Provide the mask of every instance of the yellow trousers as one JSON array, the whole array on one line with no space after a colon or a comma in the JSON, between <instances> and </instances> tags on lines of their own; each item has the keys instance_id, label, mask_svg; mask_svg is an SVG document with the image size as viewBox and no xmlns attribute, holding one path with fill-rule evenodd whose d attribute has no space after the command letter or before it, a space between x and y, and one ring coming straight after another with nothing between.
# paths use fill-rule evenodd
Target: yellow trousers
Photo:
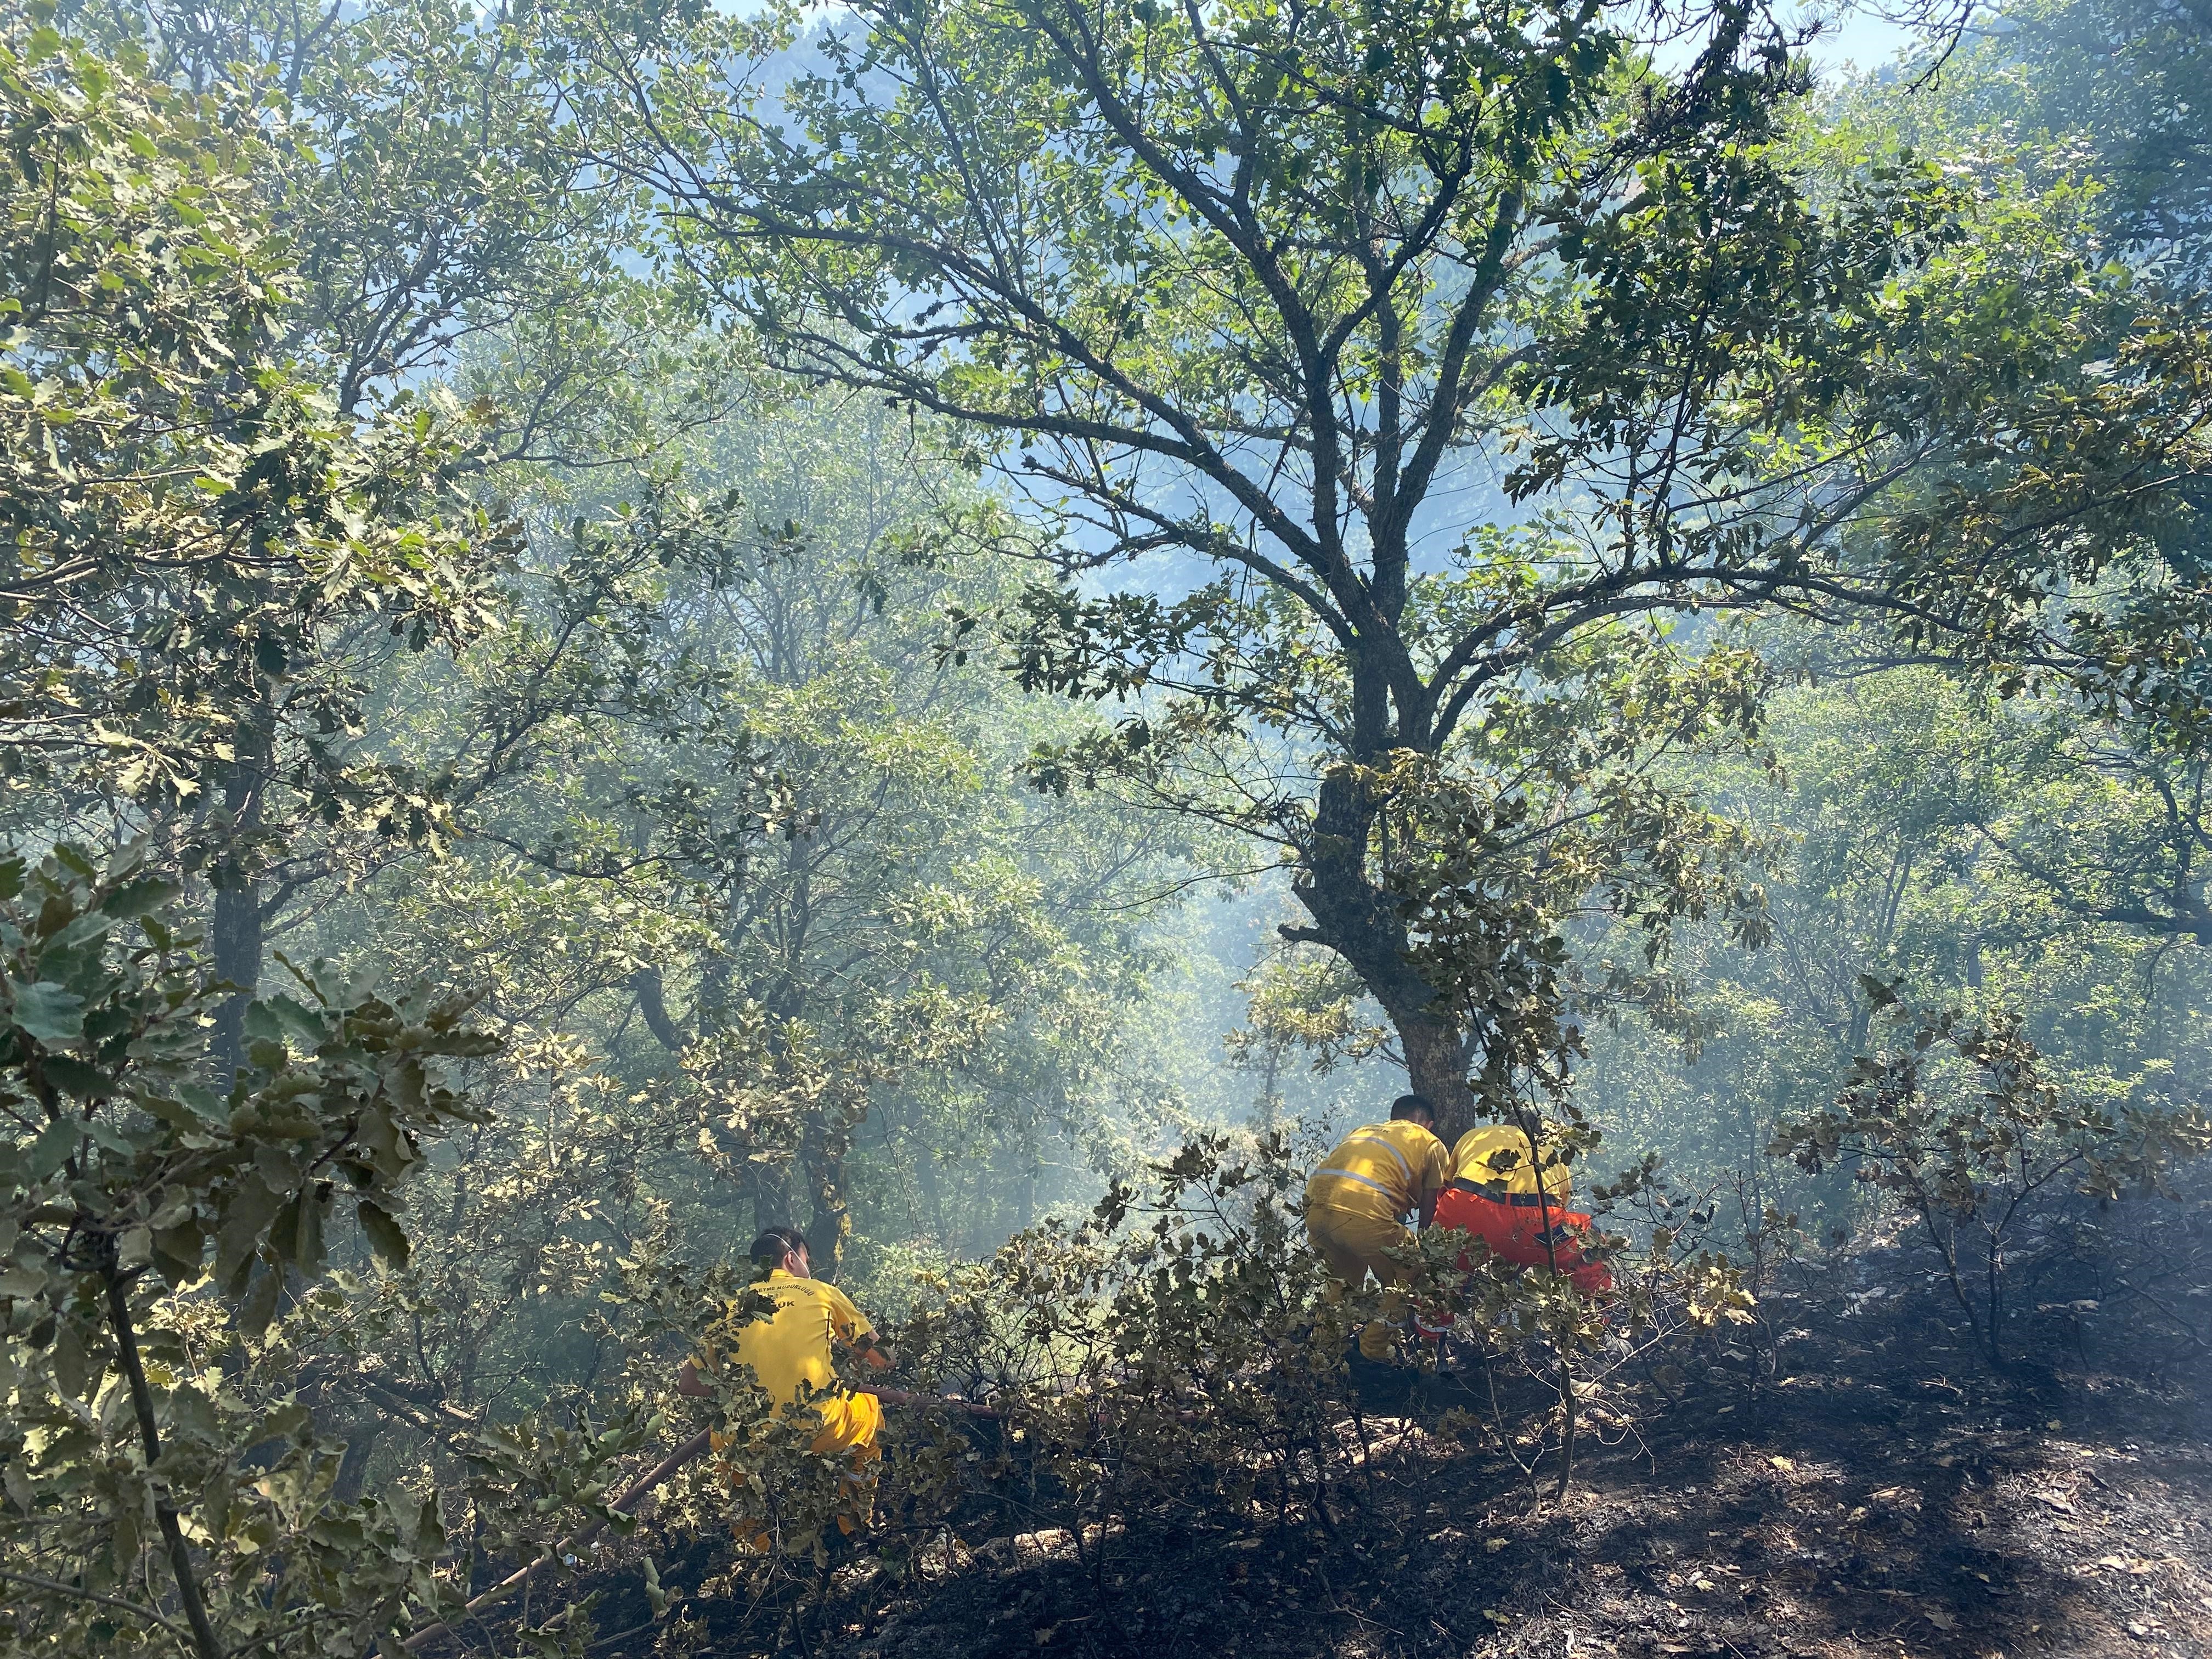
<instances>
[{"instance_id":1,"label":"yellow trousers","mask_svg":"<svg viewBox=\"0 0 2212 1659\"><path fill-rule=\"evenodd\" d=\"M865 1454L871 1462L881 1456L876 1442L884 1419L880 1399L871 1394L848 1394L831 1399L817 1399L813 1407L823 1421L823 1427L811 1443L810 1450L822 1455L845 1448L852 1448Z\"/></svg>"},{"instance_id":2,"label":"yellow trousers","mask_svg":"<svg viewBox=\"0 0 2212 1659\"><path fill-rule=\"evenodd\" d=\"M811 1407L824 1425L808 1444L812 1455L830 1456L842 1450L847 1452L845 1472L841 1479L836 1522L841 1532L848 1537L870 1523L881 1455L878 1437L884 1420L881 1401L873 1395L853 1394L817 1400ZM745 1540L754 1553L766 1554L773 1546L769 1534L762 1530ZM722 1449L721 1436L715 1437L716 1449ZM742 1477L733 1469L730 1477L734 1482Z\"/></svg>"},{"instance_id":3,"label":"yellow trousers","mask_svg":"<svg viewBox=\"0 0 2212 1659\"><path fill-rule=\"evenodd\" d=\"M842 1449L848 1451L846 1472L842 1480L837 1524L841 1532L849 1537L870 1522L882 1452L877 1439L884 1419L880 1401L872 1395L851 1395L835 1405L824 1401L821 1407L827 1422L809 1446L813 1454L827 1455Z\"/></svg>"},{"instance_id":4,"label":"yellow trousers","mask_svg":"<svg viewBox=\"0 0 2212 1659\"><path fill-rule=\"evenodd\" d=\"M1316 1251L1348 1289L1358 1290L1371 1273L1385 1288L1401 1285L1410 1277L1407 1268L1386 1257L1384 1250L1407 1248L1414 1243L1413 1232L1395 1218L1316 1202L1310 1198L1306 1218L1309 1234ZM1396 1327L1402 1319L1404 1298L1401 1292L1387 1288L1382 1307L1382 1318L1363 1328L1359 1339L1360 1353L1370 1359L1387 1359L1395 1344Z\"/></svg>"}]
</instances>

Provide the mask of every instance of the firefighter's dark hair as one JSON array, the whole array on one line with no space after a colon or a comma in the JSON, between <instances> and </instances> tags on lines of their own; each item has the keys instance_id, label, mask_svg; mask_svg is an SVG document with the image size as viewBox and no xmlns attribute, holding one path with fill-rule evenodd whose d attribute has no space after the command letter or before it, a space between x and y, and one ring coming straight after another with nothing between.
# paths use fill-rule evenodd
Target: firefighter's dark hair
<instances>
[{"instance_id":1,"label":"firefighter's dark hair","mask_svg":"<svg viewBox=\"0 0 2212 1659\"><path fill-rule=\"evenodd\" d=\"M749 1254L757 1267L766 1270L780 1267L787 1254L806 1250L806 1243L803 1235L793 1227L777 1226L766 1229L752 1243Z\"/></svg>"},{"instance_id":2,"label":"firefighter's dark hair","mask_svg":"<svg viewBox=\"0 0 2212 1659\"><path fill-rule=\"evenodd\" d=\"M1427 1096L1419 1093L1407 1093L1400 1097L1394 1102L1390 1115L1393 1120L1404 1120L1424 1116L1432 1123L1437 1120L1439 1115L1432 1100Z\"/></svg>"}]
</instances>

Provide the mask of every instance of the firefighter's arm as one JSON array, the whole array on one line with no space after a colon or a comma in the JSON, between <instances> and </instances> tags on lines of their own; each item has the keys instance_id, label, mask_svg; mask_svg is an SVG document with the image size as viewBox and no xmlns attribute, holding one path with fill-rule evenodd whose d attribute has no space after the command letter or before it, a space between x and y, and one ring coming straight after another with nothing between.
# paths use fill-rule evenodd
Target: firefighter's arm
<instances>
[{"instance_id":1,"label":"firefighter's arm","mask_svg":"<svg viewBox=\"0 0 2212 1659\"><path fill-rule=\"evenodd\" d=\"M697 1366L693 1359L686 1358L678 1374L676 1387L679 1395L695 1397L702 1397L710 1395L712 1391L703 1382Z\"/></svg>"},{"instance_id":2,"label":"firefighter's arm","mask_svg":"<svg viewBox=\"0 0 2212 1659\"><path fill-rule=\"evenodd\" d=\"M851 1348L859 1358L873 1370L889 1370L896 1358L891 1346L881 1339L856 1306L838 1292L833 1303L831 1334L840 1342Z\"/></svg>"},{"instance_id":3,"label":"firefighter's arm","mask_svg":"<svg viewBox=\"0 0 2212 1659\"><path fill-rule=\"evenodd\" d=\"M1432 1144L1431 1158L1425 1162L1422 1175L1422 1195L1419 1208L1419 1224L1424 1230L1432 1224L1436 1209L1442 1192L1452 1176L1451 1158L1440 1142Z\"/></svg>"},{"instance_id":4,"label":"firefighter's arm","mask_svg":"<svg viewBox=\"0 0 2212 1659\"><path fill-rule=\"evenodd\" d=\"M1450 1177L1448 1164L1425 1181L1423 1194L1419 1207L1419 1225L1424 1229L1431 1225L1443 1190Z\"/></svg>"},{"instance_id":5,"label":"firefighter's arm","mask_svg":"<svg viewBox=\"0 0 2212 1659\"><path fill-rule=\"evenodd\" d=\"M863 1331L854 1336L850 1345L860 1358L869 1366L878 1370L890 1369L896 1362L896 1352L892 1345L881 1341L873 1331Z\"/></svg>"}]
</instances>

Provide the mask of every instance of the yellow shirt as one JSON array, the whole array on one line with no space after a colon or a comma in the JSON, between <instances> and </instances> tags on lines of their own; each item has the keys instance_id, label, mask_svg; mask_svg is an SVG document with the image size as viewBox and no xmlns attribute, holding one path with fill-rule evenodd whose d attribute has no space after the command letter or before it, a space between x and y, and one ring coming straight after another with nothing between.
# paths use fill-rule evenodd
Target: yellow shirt
<instances>
[{"instance_id":1,"label":"yellow shirt","mask_svg":"<svg viewBox=\"0 0 2212 1659\"><path fill-rule=\"evenodd\" d=\"M1418 1212L1450 1178L1450 1158L1443 1145L1431 1132L1410 1120L1394 1120L1361 1127L1346 1138L1313 1173L1307 1186L1308 1204L1350 1213L1397 1218Z\"/></svg>"},{"instance_id":2,"label":"yellow shirt","mask_svg":"<svg viewBox=\"0 0 2212 1659\"><path fill-rule=\"evenodd\" d=\"M737 1304L732 1304L725 1329L735 1328L734 1359L750 1367L781 1416L798 1401L803 1383L812 1389L816 1399L847 1398L838 1385L833 1355L833 1342L854 1343L873 1328L853 1302L835 1286L811 1278L800 1279L779 1267L757 1287L777 1305L774 1315L739 1323Z\"/></svg>"},{"instance_id":3,"label":"yellow shirt","mask_svg":"<svg viewBox=\"0 0 2212 1659\"><path fill-rule=\"evenodd\" d=\"M1487 1125L1471 1129L1458 1140L1452 1153L1453 1178L1484 1185L1503 1185L1509 1193L1533 1194L1537 1191L1537 1176L1528 1136L1520 1128L1502 1125ZM1544 1186L1552 1197L1564 1201L1571 1194L1570 1168L1561 1162L1544 1171Z\"/></svg>"}]
</instances>

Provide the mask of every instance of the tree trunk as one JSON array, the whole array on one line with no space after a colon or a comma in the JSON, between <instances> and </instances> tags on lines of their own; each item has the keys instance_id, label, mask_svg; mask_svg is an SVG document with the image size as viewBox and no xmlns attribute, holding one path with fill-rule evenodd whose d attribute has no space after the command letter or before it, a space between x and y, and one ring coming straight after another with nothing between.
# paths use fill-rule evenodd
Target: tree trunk
<instances>
[{"instance_id":1,"label":"tree trunk","mask_svg":"<svg viewBox=\"0 0 2212 1659\"><path fill-rule=\"evenodd\" d=\"M685 1038L666 1008L661 969L655 965L639 969L629 981L641 1015L653 1036L672 1054L680 1055L686 1045Z\"/></svg>"},{"instance_id":2,"label":"tree trunk","mask_svg":"<svg viewBox=\"0 0 2212 1659\"><path fill-rule=\"evenodd\" d=\"M910 1133L903 1138L908 1159L915 1174L930 1218L933 1243L940 1249L950 1253L954 1243L947 1226L942 1192L933 1149Z\"/></svg>"},{"instance_id":3,"label":"tree trunk","mask_svg":"<svg viewBox=\"0 0 2212 1659\"><path fill-rule=\"evenodd\" d=\"M212 1048L219 1083L226 1088L244 1063L244 1018L260 978L264 942L258 881L234 869L226 871L214 896L211 936L214 968L217 977L242 988L238 994L222 1001L216 1012Z\"/></svg>"},{"instance_id":4,"label":"tree trunk","mask_svg":"<svg viewBox=\"0 0 2212 1659\"><path fill-rule=\"evenodd\" d=\"M1407 926L1395 902L1369 878L1366 852L1376 809L1354 779L1337 774L1325 778L1319 792L1313 839L1293 890L1316 924L1312 928L1285 929L1285 937L1320 943L1344 957L1382 1007L1399 1036L1413 1091L1430 1097L1438 1109L1437 1133L1449 1144L1474 1124L1474 1096L1468 1081L1468 1039L1459 1022L1408 961Z\"/></svg>"},{"instance_id":5,"label":"tree trunk","mask_svg":"<svg viewBox=\"0 0 2212 1659\"><path fill-rule=\"evenodd\" d=\"M259 985L264 948L264 921L252 839L262 824L271 754L270 735L264 721L267 706L254 705L237 726L235 756L225 788L228 845L216 863L210 939L216 975L240 988L216 1010L210 1050L219 1085L227 1089L244 1062L244 1019Z\"/></svg>"},{"instance_id":6,"label":"tree trunk","mask_svg":"<svg viewBox=\"0 0 2212 1659\"><path fill-rule=\"evenodd\" d=\"M344 1435L343 1454L331 1494L341 1504L358 1501L365 1487L369 1460L383 1431L382 1418L373 1413L356 1424Z\"/></svg>"},{"instance_id":7,"label":"tree trunk","mask_svg":"<svg viewBox=\"0 0 2212 1659\"><path fill-rule=\"evenodd\" d=\"M1450 1022L1429 1012L1390 1012L1407 1063L1413 1091L1427 1096L1437 1107L1437 1133L1448 1147L1475 1124L1474 1094L1468 1085L1469 1038Z\"/></svg>"},{"instance_id":8,"label":"tree trunk","mask_svg":"<svg viewBox=\"0 0 2212 1659\"><path fill-rule=\"evenodd\" d=\"M830 1121L817 1115L803 1130L797 1170L805 1182L811 1212L804 1229L814 1275L835 1283L842 1267L842 1255L851 1233L846 1182L846 1163L851 1146L852 1133L866 1114L848 1118L842 1109Z\"/></svg>"},{"instance_id":9,"label":"tree trunk","mask_svg":"<svg viewBox=\"0 0 2212 1659\"><path fill-rule=\"evenodd\" d=\"M1279 1091L1279 1074L1284 1047L1278 1042L1270 1038L1267 1045L1262 1090L1257 1105L1256 1126L1263 1135L1273 1133L1279 1127L1283 1101Z\"/></svg>"},{"instance_id":10,"label":"tree trunk","mask_svg":"<svg viewBox=\"0 0 2212 1659\"><path fill-rule=\"evenodd\" d=\"M757 1236L772 1226L792 1225L794 1212L788 1194L787 1164L756 1163L747 1158L743 1163L742 1194L750 1206L752 1234Z\"/></svg>"}]
</instances>

